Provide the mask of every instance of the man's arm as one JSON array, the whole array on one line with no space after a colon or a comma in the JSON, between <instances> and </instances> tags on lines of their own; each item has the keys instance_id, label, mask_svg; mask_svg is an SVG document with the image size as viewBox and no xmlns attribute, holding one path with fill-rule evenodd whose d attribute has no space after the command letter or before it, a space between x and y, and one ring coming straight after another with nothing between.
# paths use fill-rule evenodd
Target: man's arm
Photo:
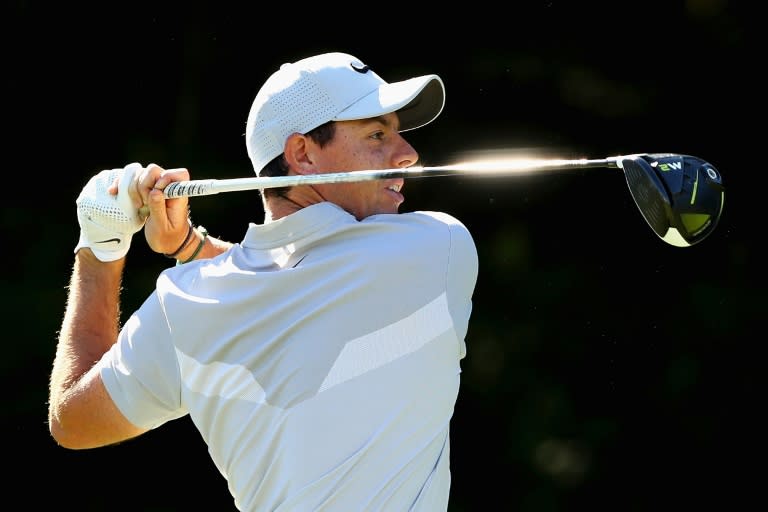
<instances>
[{"instance_id":1,"label":"man's arm","mask_svg":"<svg viewBox=\"0 0 768 512\"><path fill-rule=\"evenodd\" d=\"M115 180L106 189L111 196L123 197L119 204L125 209L138 209L141 204L148 204L151 216L137 225L117 225L124 231L114 236L124 240L118 251L105 252L98 258L92 250L94 231L99 235L96 240L112 236L101 231L98 223L81 228L81 239L76 250L75 261L69 287L68 297L49 385L49 429L55 440L62 446L75 449L91 448L116 443L139 435L146 431L130 423L121 413L110 397L102 381L96 364L117 340L120 320L120 292L126 252L133 232L143 227L147 241L153 250L165 254L182 242L186 242L175 258L181 261L214 257L228 249L232 244L202 235L199 229L189 232L190 225L187 198L165 200L161 190L171 182L190 179L187 169L166 170L154 164L142 168L137 164L130 164L123 173L105 171L94 177L79 198L87 207L96 203L103 206L86 213L79 211L79 222L90 222L103 211L110 211L111 203L97 193L114 176ZM113 220L99 218L103 224ZM119 186L126 187L119 196Z\"/></svg>"},{"instance_id":2,"label":"man's arm","mask_svg":"<svg viewBox=\"0 0 768 512\"><path fill-rule=\"evenodd\" d=\"M125 259L108 262L99 261L88 247L77 252L68 292L68 299L60 332L50 380L49 395L49 429L56 442L67 448L78 449L92 448L116 443L139 435L146 431L130 423L122 414L111 399L104 386L95 364L116 341L119 327L121 282Z\"/></svg>"}]
</instances>

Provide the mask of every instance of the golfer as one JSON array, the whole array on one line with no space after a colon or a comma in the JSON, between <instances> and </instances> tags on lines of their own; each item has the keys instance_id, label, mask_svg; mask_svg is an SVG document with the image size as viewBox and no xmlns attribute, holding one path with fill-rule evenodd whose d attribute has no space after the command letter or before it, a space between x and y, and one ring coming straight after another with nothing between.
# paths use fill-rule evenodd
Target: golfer
<instances>
[{"instance_id":1,"label":"golfer","mask_svg":"<svg viewBox=\"0 0 768 512\"><path fill-rule=\"evenodd\" d=\"M190 220L187 198L164 199L162 189L170 182L189 179L189 171L136 163L94 174L76 200L80 228L66 306L50 380L49 427L54 440L65 449L87 449L120 443L189 414L240 511L435 511L448 509L450 485L450 422L456 401L478 267L476 247L465 225L447 213L425 211L398 213L405 196L403 178L340 184L308 185L264 190L251 218L263 207L264 222L244 221L244 235L238 244L217 240ZM266 81L254 99L246 124L246 147L255 172L260 176L299 175L414 166L419 155L402 134L432 122L443 110L445 94L441 78L431 74L388 84L366 63L347 53L326 53L284 64ZM142 229L151 248L173 259L141 306L121 325L120 295L124 266L132 235ZM148 219L136 214L143 203L149 207Z\"/></svg>"}]
</instances>

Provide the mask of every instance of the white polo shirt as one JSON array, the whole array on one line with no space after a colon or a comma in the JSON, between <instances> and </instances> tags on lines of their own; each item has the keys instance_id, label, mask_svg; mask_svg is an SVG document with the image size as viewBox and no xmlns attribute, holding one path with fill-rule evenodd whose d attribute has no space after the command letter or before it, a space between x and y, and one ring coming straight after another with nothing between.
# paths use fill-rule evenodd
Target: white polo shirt
<instances>
[{"instance_id":1,"label":"white polo shirt","mask_svg":"<svg viewBox=\"0 0 768 512\"><path fill-rule=\"evenodd\" d=\"M158 278L156 290L126 322L115 345L100 361L103 383L122 413L135 425L152 429L188 413L208 446L211 458L227 481L237 509L245 511L434 511L447 509L450 488L449 424L457 397L472 297L478 270L476 247L466 227L448 214L432 212L375 215L359 221L332 203L320 203L265 225L250 224L242 242L220 256L166 269Z\"/></svg>"}]
</instances>

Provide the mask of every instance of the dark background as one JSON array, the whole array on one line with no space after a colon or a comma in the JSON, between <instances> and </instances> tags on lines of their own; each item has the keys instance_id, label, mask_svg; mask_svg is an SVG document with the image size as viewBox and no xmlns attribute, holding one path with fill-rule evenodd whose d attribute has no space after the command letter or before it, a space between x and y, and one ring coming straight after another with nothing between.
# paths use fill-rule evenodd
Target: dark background
<instances>
[{"instance_id":1,"label":"dark background","mask_svg":"<svg viewBox=\"0 0 768 512\"><path fill-rule=\"evenodd\" d=\"M3 497L10 502L86 510L178 511L202 508L232 510L231 498L191 424L184 418L123 445L78 453L57 447L46 431L47 387L78 231L74 200L91 174L135 161L188 168L196 179L252 176L243 138L248 107L260 85L281 63L330 50L354 53L388 81L437 72L447 84L446 108L435 123L407 135L427 166L454 163L468 151L523 150L546 156L601 158L617 154L671 152L697 156L715 165L725 177L726 201L719 227L706 239L689 249L667 245L652 232L634 204L620 170L594 169L498 179L442 178L407 182L403 210L434 209L452 213L469 225L478 246L480 265L460 395L452 425L452 511L676 510L704 506L739 510L760 497L763 433L760 428L764 290L760 153L764 147L761 80L765 59L757 50L761 34L757 9L724 0L648 2L562 2L415 4L290 4L248 8L242 3L59 5L17 0L3 3L4 202L2 212L4 266L2 291L5 356L0 361L7 400L1 416L6 457ZM257 191L191 199L193 218L221 238L239 242L248 222L263 220ZM139 305L169 261L151 252L138 234L128 261L122 306L128 313Z\"/></svg>"}]
</instances>

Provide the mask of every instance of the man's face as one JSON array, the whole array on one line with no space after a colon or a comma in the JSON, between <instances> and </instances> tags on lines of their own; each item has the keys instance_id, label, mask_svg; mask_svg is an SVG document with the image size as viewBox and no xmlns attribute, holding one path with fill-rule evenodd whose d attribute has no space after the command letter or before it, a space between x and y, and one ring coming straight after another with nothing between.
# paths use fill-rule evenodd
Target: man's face
<instances>
[{"instance_id":1,"label":"man's face","mask_svg":"<svg viewBox=\"0 0 768 512\"><path fill-rule=\"evenodd\" d=\"M317 173L400 168L410 167L418 161L418 153L398 132L399 120L396 114L392 113L372 119L336 122L334 139L323 148L315 147L313 153ZM315 188L326 200L337 204L360 220L371 215L383 213L397 213L400 205L404 200L401 190L404 182L403 178L388 179L336 184L316 185Z\"/></svg>"}]
</instances>

